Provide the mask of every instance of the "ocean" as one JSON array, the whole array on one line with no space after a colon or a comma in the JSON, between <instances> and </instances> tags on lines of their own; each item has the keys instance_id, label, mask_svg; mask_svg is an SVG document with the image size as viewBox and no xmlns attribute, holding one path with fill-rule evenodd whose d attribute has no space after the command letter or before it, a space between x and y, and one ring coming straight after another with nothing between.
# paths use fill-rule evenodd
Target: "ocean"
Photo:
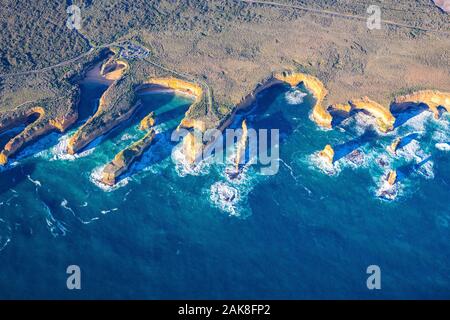
<instances>
[{"instance_id":1,"label":"ocean","mask_svg":"<svg viewBox=\"0 0 450 320\"><path fill-rule=\"evenodd\" d=\"M430 112L418 110L397 115L397 129L388 134L378 133L373 118L361 112L337 124L333 130L320 129L310 118L314 98L303 88L273 87L261 93L252 108L238 115L235 127L245 118L251 129L280 129L278 172L273 175L262 175L258 165L246 166L239 179L231 180L226 173L233 161L233 150L228 150L226 163L204 163L190 171L177 161L175 144L170 141L170 134L182 118L192 101L189 97L170 93L154 93L142 95L143 106L133 118L94 142L78 156L69 156L64 151L69 137L95 110L106 86L86 82L82 87L79 123L66 134L52 133L25 149L7 167L0 169L0 299L162 299L315 299L450 298L450 210L449 205L450 165L450 116L446 114L436 121ZM137 128L138 121L152 109L156 114L158 135L155 143L119 182L117 186L109 189L97 182L101 169L122 149L143 135ZM384 199L378 192L390 167L398 170L398 187L392 200ZM68 265L79 265L81 272L81 290L69 290L66 285ZM378 265L381 271L381 290L369 290L366 283L369 265ZM331 167L317 156L328 143L335 148L337 161ZM410 136L394 158L386 149L395 138ZM0 135L0 144L4 145L13 132ZM233 195L232 200L223 197L224 192Z\"/></svg>"}]
</instances>

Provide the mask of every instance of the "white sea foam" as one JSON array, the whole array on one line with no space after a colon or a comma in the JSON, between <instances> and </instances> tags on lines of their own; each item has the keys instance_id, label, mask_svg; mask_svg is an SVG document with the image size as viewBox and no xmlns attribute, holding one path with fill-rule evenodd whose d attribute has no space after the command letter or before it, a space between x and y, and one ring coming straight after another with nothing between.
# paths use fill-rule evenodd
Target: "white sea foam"
<instances>
[{"instance_id":1,"label":"white sea foam","mask_svg":"<svg viewBox=\"0 0 450 320\"><path fill-rule=\"evenodd\" d=\"M134 141L136 138L136 137L128 133L127 133L123 135L122 134L121 141L125 141L133 139Z\"/></svg>"},{"instance_id":2,"label":"white sea foam","mask_svg":"<svg viewBox=\"0 0 450 320\"><path fill-rule=\"evenodd\" d=\"M438 150L445 151L450 151L450 144L446 143L436 143L435 146Z\"/></svg>"},{"instance_id":3,"label":"white sea foam","mask_svg":"<svg viewBox=\"0 0 450 320\"><path fill-rule=\"evenodd\" d=\"M433 171L434 166L434 162L430 160L428 161L417 169L417 173L421 175L427 179L434 179L434 169Z\"/></svg>"},{"instance_id":4,"label":"white sea foam","mask_svg":"<svg viewBox=\"0 0 450 320\"><path fill-rule=\"evenodd\" d=\"M28 180L33 183L36 187L41 187L42 185L40 181L38 180L33 180L30 175L27 175Z\"/></svg>"},{"instance_id":5,"label":"white sea foam","mask_svg":"<svg viewBox=\"0 0 450 320\"><path fill-rule=\"evenodd\" d=\"M418 115L408 120L404 125L414 130L415 131L425 132L427 123L431 120L433 119L433 114L430 112L424 111Z\"/></svg>"},{"instance_id":6,"label":"white sea foam","mask_svg":"<svg viewBox=\"0 0 450 320\"><path fill-rule=\"evenodd\" d=\"M69 206L68 205L68 201L65 199L63 199L61 203L61 207L62 207L70 212L80 223L84 224L88 224L94 221L99 220L99 217L94 217L88 220L85 220L78 216L73 209ZM79 206L82 207L86 207L84 206Z\"/></svg>"},{"instance_id":7,"label":"white sea foam","mask_svg":"<svg viewBox=\"0 0 450 320\"><path fill-rule=\"evenodd\" d=\"M175 165L175 169L177 173L180 177L184 177L188 175L192 175L196 176L208 174L211 164L208 159L204 159L193 165L187 160L182 150L182 146L183 145L179 144L172 149L172 155L171 153L172 160Z\"/></svg>"},{"instance_id":8,"label":"white sea foam","mask_svg":"<svg viewBox=\"0 0 450 320\"><path fill-rule=\"evenodd\" d=\"M432 139L438 143L448 143L450 140L450 123L447 121L439 121L436 129L433 133Z\"/></svg>"},{"instance_id":9,"label":"white sea foam","mask_svg":"<svg viewBox=\"0 0 450 320\"><path fill-rule=\"evenodd\" d=\"M377 191L377 197L378 197L385 200L389 200L391 201L396 199L398 195L399 191L399 183L393 184L395 185L391 185L386 181L386 177L383 177L380 183L379 187Z\"/></svg>"},{"instance_id":10,"label":"white sea foam","mask_svg":"<svg viewBox=\"0 0 450 320\"><path fill-rule=\"evenodd\" d=\"M104 215L112 212L118 211L118 208L112 208L114 209L102 210L101 213L102 214Z\"/></svg>"},{"instance_id":11,"label":"white sea foam","mask_svg":"<svg viewBox=\"0 0 450 320\"><path fill-rule=\"evenodd\" d=\"M128 184L130 177L126 177L122 179L117 183L113 186L110 186L105 184L101 182L102 178L102 173L105 166L106 165L103 165L96 168L91 172L90 177L90 181L95 184L95 185L101 189L106 192L110 192L118 189Z\"/></svg>"},{"instance_id":12,"label":"white sea foam","mask_svg":"<svg viewBox=\"0 0 450 320\"><path fill-rule=\"evenodd\" d=\"M65 236L68 231L68 230L64 222L59 220L54 217L51 210L46 204L42 202L42 204L44 207L46 212L46 216L45 218L47 226L49 230L54 237L63 236Z\"/></svg>"},{"instance_id":13,"label":"white sea foam","mask_svg":"<svg viewBox=\"0 0 450 320\"><path fill-rule=\"evenodd\" d=\"M236 206L240 199L240 195L238 189L226 183L222 182L216 182L211 186L210 191L210 198L213 204L214 204L220 209L234 216L239 216L239 213L237 211Z\"/></svg>"},{"instance_id":14,"label":"white sea foam","mask_svg":"<svg viewBox=\"0 0 450 320\"><path fill-rule=\"evenodd\" d=\"M425 157L426 155L422 149L421 151L420 144L417 140L413 140L405 146L401 148L396 152L399 157L403 158L408 161L411 161L418 158L419 157Z\"/></svg>"},{"instance_id":15,"label":"white sea foam","mask_svg":"<svg viewBox=\"0 0 450 320\"><path fill-rule=\"evenodd\" d=\"M303 103L304 97L308 95L307 94L297 89L295 89L290 91L285 94L285 99L287 103L292 105L299 104Z\"/></svg>"},{"instance_id":16,"label":"white sea foam","mask_svg":"<svg viewBox=\"0 0 450 320\"><path fill-rule=\"evenodd\" d=\"M308 161L307 161L310 165L308 166L312 169L317 169L323 173L324 173L331 176L331 175L335 175L339 174L341 170L341 166L338 160L338 162L331 163L329 162L319 155L319 152L316 152L308 157Z\"/></svg>"},{"instance_id":17,"label":"white sea foam","mask_svg":"<svg viewBox=\"0 0 450 320\"><path fill-rule=\"evenodd\" d=\"M356 133L357 136L363 135L366 132L367 128L371 127L377 130L378 130L378 127L376 123L376 119L374 117L363 112L357 112L352 119L354 120L352 122L350 119L349 123L354 129Z\"/></svg>"},{"instance_id":18,"label":"white sea foam","mask_svg":"<svg viewBox=\"0 0 450 320\"><path fill-rule=\"evenodd\" d=\"M89 155L93 153L95 149L95 145L99 143L99 141L96 141L96 144L90 148L80 153L78 153L74 155L69 154L67 151L68 143L70 139L70 136L71 135L67 134L62 136L58 139L58 143L50 150L51 156L49 160L51 161L60 160L65 160L72 161L78 158L84 157Z\"/></svg>"},{"instance_id":19,"label":"white sea foam","mask_svg":"<svg viewBox=\"0 0 450 320\"><path fill-rule=\"evenodd\" d=\"M0 252L4 250L10 242L11 240L12 232L11 228L8 223L4 220L0 218Z\"/></svg>"}]
</instances>

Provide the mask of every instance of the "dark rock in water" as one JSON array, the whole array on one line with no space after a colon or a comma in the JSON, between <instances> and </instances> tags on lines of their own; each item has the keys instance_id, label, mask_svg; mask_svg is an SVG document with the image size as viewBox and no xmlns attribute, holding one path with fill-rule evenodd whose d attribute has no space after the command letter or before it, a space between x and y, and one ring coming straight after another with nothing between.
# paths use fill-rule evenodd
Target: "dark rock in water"
<instances>
[{"instance_id":1,"label":"dark rock in water","mask_svg":"<svg viewBox=\"0 0 450 320\"><path fill-rule=\"evenodd\" d=\"M376 159L376 161L379 166L384 168L388 166L389 164L388 160L384 157L380 157Z\"/></svg>"},{"instance_id":2,"label":"dark rock in water","mask_svg":"<svg viewBox=\"0 0 450 320\"><path fill-rule=\"evenodd\" d=\"M239 168L239 170L235 170L237 169L233 167L232 169L231 167L225 169L225 172L229 180L233 181L237 181L241 180L242 174L241 176L242 170L242 168Z\"/></svg>"},{"instance_id":3,"label":"dark rock in water","mask_svg":"<svg viewBox=\"0 0 450 320\"><path fill-rule=\"evenodd\" d=\"M347 157L348 160L356 165L361 165L364 163L365 157L364 153L358 150L355 150L351 152Z\"/></svg>"}]
</instances>

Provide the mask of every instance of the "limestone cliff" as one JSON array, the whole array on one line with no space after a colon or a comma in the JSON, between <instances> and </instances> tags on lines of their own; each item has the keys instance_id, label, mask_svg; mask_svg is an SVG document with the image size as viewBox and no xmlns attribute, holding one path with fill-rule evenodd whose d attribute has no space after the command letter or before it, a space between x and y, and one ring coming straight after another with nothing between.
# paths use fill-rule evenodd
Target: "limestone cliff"
<instances>
[{"instance_id":1,"label":"limestone cliff","mask_svg":"<svg viewBox=\"0 0 450 320\"><path fill-rule=\"evenodd\" d=\"M189 116L190 110L194 109L196 104L200 102L203 98L204 93L202 87L198 84L173 77L163 77L161 78L151 78L144 82L144 85L155 85L166 88L185 93L193 96L195 100L178 126L177 130L184 129L192 130L183 138L182 145L183 155L184 155L188 163L193 163L200 159L203 152L204 146L200 136L206 129L206 125L204 121L192 118ZM191 131L196 130L198 134Z\"/></svg>"},{"instance_id":2,"label":"limestone cliff","mask_svg":"<svg viewBox=\"0 0 450 320\"><path fill-rule=\"evenodd\" d=\"M371 100L367 97L363 97L365 98L352 100L349 102L353 109L366 111L375 117L378 127L380 131L385 133L390 131L394 129L395 118L389 110L383 106L376 102Z\"/></svg>"},{"instance_id":3,"label":"limestone cliff","mask_svg":"<svg viewBox=\"0 0 450 320\"><path fill-rule=\"evenodd\" d=\"M135 100L134 93L129 91L128 89L131 85L129 79L122 78L113 82L103 94L100 99L98 108L95 114L84 123L69 140L67 150L68 154L75 154L81 150L98 137L106 133L124 121L129 119L139 105ZM117 106L116 110L109 111L116 106Z\"/></svg>"},{"instance_id":4,"label":"limestone cliff","mask_svg":"<svg viewBox=\"0 0 450 320\"><path fill-rule=\"evenodd\" d=\"M78 116L77 112L69 112L65 118L60 117L52 118L47 115L44 108L39 106L35 106L28 109L24 109L12 112L8 115L3 115L0 120L0 133L25 123L26 125L25 129L8 141L4 147L0 152L0 165L6 165L8 161L8 158L14 155L24 147L34 141L38 138L55 130L63 132L76 121ZM35 118L32 122L28 124L27 123L30 118ZM66 103L70 104L72 103L69 99Z\"/></svg>"},{"instance_id":5,"label":"limestone cliff","mask_svg":"<svg viewBox=\"0 0 450 320\"><path fill-rule=\"evenodd\" d=\"M117 183L117 179L126 172L133 162L137 160L142 154L151 144L155 136L155 131L152 129L148 131L144 137L131 145L117 154L111 162L107 165L105 167L102 173L102 182L107 185L113 186Z\"/></svg>"},{"instance_id":6,"label":"limestone cliff","mask_svg":"<svg viewBox=\"0 0 450 320\"><path fill-rule=\"evenodd\" d=\"M397 153L397 150L399 145L401 141L401 138L396 138L392 143L389 147L388 145L388 151L389 151L394 155L398 154Z\"/></svg>"},{"instance_id":7,"label":"limestone cliff","mask_svg":"<svg viewBox=\"0 0 450 320\"><path fill-rule=\"evenodd\" d=\"M389 185L393 186L397 181L397 171L395 170L391 170L388 175L387 177L387 181Z\"/></svg>"},{"instance_id":8,"label":"limestone cliff","mask_svg":"<svg viewBox=\"0 0 450 320\"><path fill-rule=\"evenodd\" d=\"M203 91L200 85L174 77L163 77L159 78L150 78L142 83L145 85L155 85L181 92L194 96L197 103L202 97Z\"/></svg>"},{"instance_id":9,"label":"limestone cliff","mask_svg":"<svg viewBox=\"0 0 450 320\"><path fill-rule=\"evenodd\" d=\"M204 148L204 145L199 134L193 133L194 132L189 132L184 138L182 144L182 151L187 163L192 164L193 164L200 160L202 156Z\"/></svg>"},{"instance_id":10,"label":"limestone cliff","mask_svg":"<svg viewBox=\"0 0 450 320\"><path fill-rule=\"evenodd\" d=\"M395 99L395 104L406 104L410 103L417 104L422 103L426 104L433 113L436 119L438 119L440 114L438 107L440 106L444 108L448 113L450 110L450 93L443 92L431 90L421 90L423 91L418 91L411 94L410 95L400 96Z\"/></svg>"},{"instance_id":11,"label":"limestone cliff","mask_svg":"<svg viewBox=\"0 0 450 320\"><path fill-rule=\"evenodd\" d=\"M334 104L330 106L331 109L344 112L346 113L350 113L352 109L351 105L349 104L343 104L337 103L339 104Z\"/></svg>"},{"instance_id":12,"label":"limestone cliff","mask_svg":"<svg viewBox=\"0 0 450 320\"><path fill-rule=\"evenodd\" d=\"M292 86L297 86L302 83L306 88L306 89L312 93L316 100L314 107L313 106L312 116L315 122L320 126L327 128L332 128L332 117L328 110L329 109L322 104L328 92L322 82L318 79L310 75L294 72L283 72L281 73L276 73L274 76L275 78Z\"/></svg>"}]
</instances>

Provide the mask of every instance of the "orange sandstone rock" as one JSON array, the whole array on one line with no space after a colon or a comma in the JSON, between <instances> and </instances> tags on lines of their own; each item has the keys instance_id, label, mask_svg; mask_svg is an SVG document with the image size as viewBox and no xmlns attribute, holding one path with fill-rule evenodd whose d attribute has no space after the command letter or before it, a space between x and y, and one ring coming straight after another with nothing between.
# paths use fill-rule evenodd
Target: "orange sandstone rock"
<instances>
[{"instance_id":1,"label":"orange sandstone rock","mask_svg":"<svg viewBox=\"0 0 450 320\"><path fill-rule=\"evenodd\" d=\"M328 162L331 164L334 162L334 156L335 154L333 149L331 145L327 145L319 154L319 156L323 158Z\"/></svg>"},{"instance_id":2,"label":"orange sandstone rock","mask_svg":"<svg viewBox=\"0 0 450 320\"><path fill-rule=\"evenodd\" d=\"M388 175L387 180L387 181L391 186L395 184L397 181L397 174L396 170L391 170Z\"/></svg>"},{"instance_id":3,"label":"orange sandstone rock","mask_svg":"<svg viewBox=\"0 0 450 320\"><path fill-rule=\"evenodd\" d=\"M112 186L116 184L118 178L126 172L132 163L138 159L142 154L151 144L155 136L155 132L152 128L144 137L126 148L117 154L111 162L107 165L105 167L102 173L102 178L101 180L104 184Z\"/></svg>"},{"instance_id":4,"label":"orange sandstone rock","mask_svg":"<svg viewBox=\"0 0 450 320\"><path fill-rule=\"evenodd\" d=\"M199 135L192 132L191 132L187 134L183 140L182 145L183 154L185 157L188 163L193 164L198 161L201 157L203 153L203 149L204 145Z\"/></svg>"},{"instance_id":5,"label":"orange sandstone rock","mask_svg":"<svg viewBox=\"0 0 450 320\"><path fill-rule=\"evenodd\" d=\"M392 143L389 147L388 145L388 151L389 151L394 155L396 155L397 150L399 145L401 141L401 138L396 138Z\"/></svg>"},{"instance_id":6,"label":"orange sandstone rock","mask_svg":"<svg viewBox=\"0 0 450 320\"><path fill-rule=\"evenodd\" d=\"M347 103L348 104L341 104L337 103L339 104L334 104L329 107L335 110L342 111L348 113L350 113L352 109L351 105Z\"/></svg>"},{"instance_id":7,"label":"orange sandstone rock","mask_svg":"<svg viewBox=\"0 0 450 320\"><path fill-rule=\"evenodd\" d=\"M140 123L139 128L142 131L148 131L152 127L155 125L154 112L150 112L147 116L142 119Z\"/></svg>"},{"instance_id":8,"label":"orange sandstone rock","mask_svg":"<svg viewBox=\"0 0 450 320\"><path fill-rule=\"evenodd\" d=\"M313 108L312 116L315 122L319 125L326 128L332 128L332 117L327 108L322 104L328 92L322 82L318 79L310 75L305 74L301 73L291 72L283 72L281 73L277 73L273 76L280 81L285 82L292 86L296 86L303 83L307 90L308 90L312 93L316 100L316 102Z\"/></svg>"},{"instance_id":9,"label":"orange sandstone rock","mask_svg":"<svg viewBox=\"0 0 450 320\"><path fill-rule=\"evenodd\" d=\"M144 82L144 84L152 84L182 92L192 95L196 98L196 102L200 101L202 97L203 91L200 85L180 79L173 77L166 77L164 78L151 78Z\"/></svg>"},{"instance_id":10,"label":"orange sandstone rock","mask_svg":"<svg viewBox=\"0 0 450 320\"><path fill-rule=\"evenodd\" d=\"M411 94L410 95L400 96L395 99L395 103L422 103L426 104L433 113L436 119L440 118L439 117L439 112L438 107L440 106L444 108L448 113L450 110L450 93L443 92L431 90L421 90L423 91L418 91Z\"/></svg>"},{"instance_id":11,"label":"orange sandstone rock","mask_svg":"<svg viewBox=\"0 0 450 320\"><path fill-rule=\"evenodd\" d=\"M2 166L6 165L8 161L8 157L4 154L4 152L3 150L0 154L0 165Z\"/></svg>"},{"instance_id":12,"label":"orange sandstone rock","mask_svg":"<svg viewBox=\"0 0 450 320\"><path fill-rule=\"evenodd\" d=\"M395 118L389 110L383 106L376 102L371 100L367 97L350 101L352 108L366 111L373 115L376 119L379 130L385 133L390 131L394 129Z\"/></svg>"}]
</instances>

